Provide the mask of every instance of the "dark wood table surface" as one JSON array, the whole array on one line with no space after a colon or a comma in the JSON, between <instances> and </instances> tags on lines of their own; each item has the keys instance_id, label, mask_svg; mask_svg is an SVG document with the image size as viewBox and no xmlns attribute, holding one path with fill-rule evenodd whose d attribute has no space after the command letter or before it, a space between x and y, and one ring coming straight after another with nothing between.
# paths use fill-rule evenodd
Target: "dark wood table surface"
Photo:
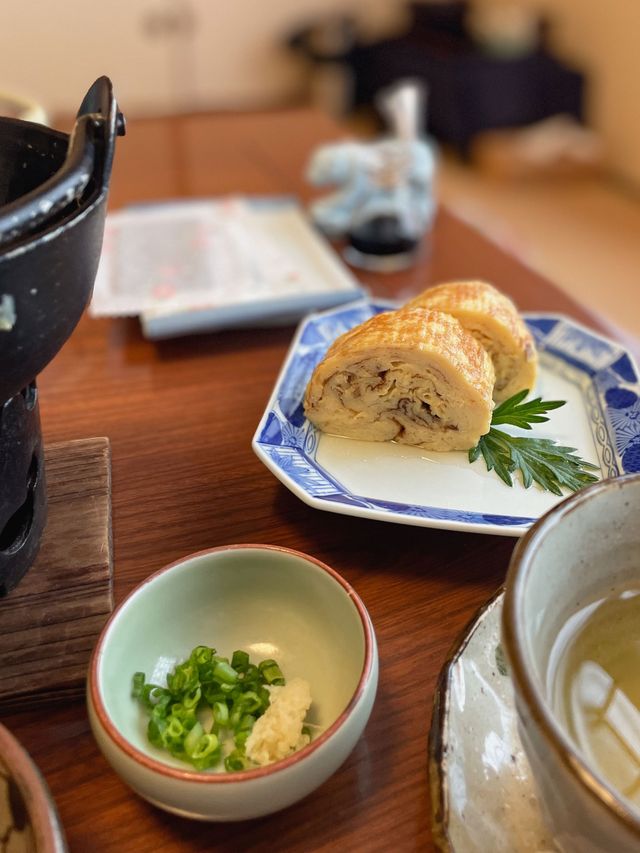
<instances>
[{"instance_id":1,"label":"dark wood table surface","mask_svg":"<svg viewBox=\"0 0 640 853\"><path fill-rule=\"evenodd\" d=\"M291 494L256 459L249 446L289 344L294 329L232 331L157 343L145 341L135 320L93 320L85 317L65 347L39 379L43 426L46 442L105 435L112 441L115 602L152 572L183 555L217 545L246 542L278 544L312 554L336 568L359 592L372 617L378 638L381 668L378 697L366 732L341 770L299 805L269 817L241 824L202 824L170 816L134 795L104 761L90 733L84 702L7 715L2 720L28 749L51 787L72 853L115 853L159 851L407 851L432 849L426 748L437 675L454 640L474 612L502 583L515 540L383 523L313 510ZM127 136L118 142L111 197L112 209L134 201L233 193L293 194L305 200L311 195L302 173L312 147L342 134L330 120L308 110L250 115L204 115L130 122ZM457 278L486 278L514 297L521 308L564 312L596 328L611 332L603 318L596 318L558 289L446 211L439 212L429 251L412 270L392 275L360 275L377 295L405 298L435 282Z\"/></svg>"}]
</instances>

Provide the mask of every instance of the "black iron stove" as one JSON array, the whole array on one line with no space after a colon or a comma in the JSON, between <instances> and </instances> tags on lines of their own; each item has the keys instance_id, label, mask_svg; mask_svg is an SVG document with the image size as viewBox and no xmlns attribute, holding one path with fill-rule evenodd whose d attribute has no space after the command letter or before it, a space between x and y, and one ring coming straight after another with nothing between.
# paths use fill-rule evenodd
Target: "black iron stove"
<instances>
[{"instance_id":1,"label":"black iron stove","mask_svg":"<svg viewBox=\"0 0 640 853\"><path fill-rule=\"evenodd\" d=\"M82 102L71 136L36 124L0 117L0 596L4 596L19 582L35 559L46 520L45 475L35 376L51 361L73 331L90 298L101 250L107 199L116 135L124 135L124 120L117 108L110 81L104 76L94 83Z\"/></svg>"}]
</instances>

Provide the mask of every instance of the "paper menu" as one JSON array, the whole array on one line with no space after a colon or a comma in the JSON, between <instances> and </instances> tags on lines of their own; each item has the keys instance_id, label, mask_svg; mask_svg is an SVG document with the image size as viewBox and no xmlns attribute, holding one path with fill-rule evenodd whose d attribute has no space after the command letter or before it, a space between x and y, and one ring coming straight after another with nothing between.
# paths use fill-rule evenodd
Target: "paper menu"
<instances>
[{"instance_id":1,"label":"paper menu","mask_svg":"<svg viewBox=\"0 0 640 853\"><path fill-rule=\"evenodd\" d=\"M274 199L253 201L230 198L207 201L182 202L140 206L107 217L104 246L90 310L93 316L117 316L140 315L144 331L150 336L166 336L229 326L290 321L315 308L328 307L355 297L363 290L324 239L313 230L295 202Z\"/></svg>"}]
</instances>

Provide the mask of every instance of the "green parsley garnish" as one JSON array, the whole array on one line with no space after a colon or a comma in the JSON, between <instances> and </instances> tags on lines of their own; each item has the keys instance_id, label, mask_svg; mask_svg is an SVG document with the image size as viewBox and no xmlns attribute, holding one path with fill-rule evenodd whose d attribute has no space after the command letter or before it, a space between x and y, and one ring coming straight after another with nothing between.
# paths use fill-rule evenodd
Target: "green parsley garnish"
<instances>
[{"instance_id":1,"label":"green parsley garnish","mask_svg":"<svg viewBox=\"0 0 640 853\"><path fill-rule=\"evenodd\" d=\"M589 471L599 471L598 467L581 459L577 454L576 448L562 446L549 439L513 436L494 427L503 423L529 430L532 424L548 421L547 412L565 405L566 401L543 401L539 398L523 403L529 391L524 389L505 401L493 411L490 429L468 453L469 462L474 462L481 454L489 471L493 470L508 486L513 487L513 473L519 470L524 488L529 488L534 481L544 489L562 497L562 488L575 491L599 479Z\"/></svg>"},{"instance_id":2,"label":"green parsley garnish","mask_svg":"<svg viewBox=\"0 0 640 853\"><path fill-rule=\"evenodd\" d=\"M201 770L215 766L222 760L225 744L233 744L233 750L223 759L227 771L241 770L253 766L245 754L245 743L257 718L263 715L271 702L268 686L284 685L285 681L277 662L271 659L263 661L258 665L252 664L247 653L240 650L234 652L231 659L217 655L214 648L199 646L193 649L188 659L178 665L168 674L166 687L147 683L144 673L138 672L133 675L132 694L149 714L147 734L150 743Z\"/></svg>"}]
</instances>

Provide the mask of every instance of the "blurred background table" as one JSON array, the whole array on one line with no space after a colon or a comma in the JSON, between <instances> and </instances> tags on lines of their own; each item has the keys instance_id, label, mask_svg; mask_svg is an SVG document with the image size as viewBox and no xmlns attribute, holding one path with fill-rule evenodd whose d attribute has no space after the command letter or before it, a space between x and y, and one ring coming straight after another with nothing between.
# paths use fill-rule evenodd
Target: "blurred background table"
<instances>
[{"instance_id":1,"label":"blurred background table","mask_svg":"<svg viewBox=\"0 0 640 853\"><path fill-rule=\"evenodd\" d=\"M411 851L432 849L426 751L434 687L447 652L470 617L502 582L515 540L395 525L320 512L301 503L258 462L249 445L291 340L292 328L233 331L157 343L144 340L136 320L92 320L86 316L59 356L40 377L43 433L47 442L107 435L112 445L115 602L152 572L183 555L216 545L241 542L278 544L313 554L334 567L355 586L368 608L378 635L381 666L379 694L368 728L345 765L319 790L291 809L253 822L229 825L205 825L170 816L136 797L106 764L92 739L83 702L7 715L2 720L25 745L45 776L57 804L72 853L117 853L159 851ZM199 115L131 122L117 152L111 199L112 210L130 202L227 194L290 194L309 200L302 171L313 146L344 135L332 121L313 111ZM376 295L404 299L435 282L456 278L486 278L515 298L520 308L563 312L595 328L616 335L603 318L593 316L558 289L443 209L417 266L393 275L358 274Z\"/></svg>"}]
</instances>

